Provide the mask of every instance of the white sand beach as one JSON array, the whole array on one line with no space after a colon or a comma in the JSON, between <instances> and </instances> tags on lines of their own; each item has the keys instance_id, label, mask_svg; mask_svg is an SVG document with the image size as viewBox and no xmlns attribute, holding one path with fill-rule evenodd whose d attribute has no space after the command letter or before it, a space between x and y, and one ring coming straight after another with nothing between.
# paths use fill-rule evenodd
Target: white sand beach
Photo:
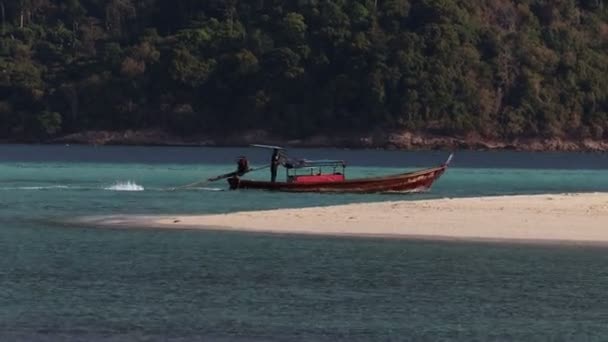
<instances>
[{"instance_id":1,"label":"white sand beach","mask_svg":"<svg viewBox=\"0 0 608 342\"><path fill-rule=\"evenodd\" d=\"M289 234L307 234L345 236L379 236L386 237L444 239L530 241L549 242L582 242L608 244L608 193L588 193L584 194L535 195L445 199L414 201L397 201L295 209L283 209L264 211L242 212L221 215L137 217L116 217L97 220L97 224L119 227L133 226L151 228L208 229Z\"/></svg>"}]
</instances>

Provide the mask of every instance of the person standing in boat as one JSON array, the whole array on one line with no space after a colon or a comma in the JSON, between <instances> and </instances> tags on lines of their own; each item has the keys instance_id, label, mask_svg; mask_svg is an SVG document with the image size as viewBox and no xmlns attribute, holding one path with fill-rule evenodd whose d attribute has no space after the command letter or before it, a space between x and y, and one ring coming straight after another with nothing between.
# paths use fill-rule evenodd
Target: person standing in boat
<instances>
[{"instance_id":1,"label":"person standing in boat","mask_svg":"<svg viewBox=\"0 0 608 342\"><path fill-rule=\"evenodd\" d=\"M279 149L274 149L271 158L271 162L270 166L271 170L271 181L272 183L276 182L276 179L278 167L280 163L281 158Z\"/></svg>"}]
</instances>

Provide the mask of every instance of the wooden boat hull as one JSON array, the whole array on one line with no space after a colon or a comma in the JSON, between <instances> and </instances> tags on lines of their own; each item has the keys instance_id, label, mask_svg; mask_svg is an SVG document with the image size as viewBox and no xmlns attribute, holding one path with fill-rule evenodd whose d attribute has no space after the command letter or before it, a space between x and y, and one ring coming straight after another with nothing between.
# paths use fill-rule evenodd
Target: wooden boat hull
<instances>
[{"instance_id":1,"label":"wooden boat hull","mask_svg":"<svg viewBox=\"0 0 608 342\"><path fill-rule=\"evenodd\" d=\"M239 189L252 189L291 192L308 192L331 193L394 193L415 192L428 190L437 179L446 171L448 165L447 163L441 166L424 170L381 177L348 180L337 182L290 183L286 182L278 182L258 181L235 178L227 179L230 185L230 189L234 190Z\"/></svg>"}]
</instances>

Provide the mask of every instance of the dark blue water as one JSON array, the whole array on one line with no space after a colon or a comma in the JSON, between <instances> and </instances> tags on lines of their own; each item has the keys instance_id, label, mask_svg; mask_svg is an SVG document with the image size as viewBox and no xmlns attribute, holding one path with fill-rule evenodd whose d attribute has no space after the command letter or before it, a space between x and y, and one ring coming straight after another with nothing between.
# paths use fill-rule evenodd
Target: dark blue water
<instances>
[{"instance_id":1,"label":"dark blue water","mask_svg":"<svg viewBox=\"0 0 608 342\"><path fill-rule=\"evenodd\" d=\"M246 153L254 163L266 163L266 152L252 149L225 149L51 146L0 146L0 341L131 341L135 340L156 341L268 341L501 340L608 340L608 249L585 246L551 246L434 242L403 240L286 236L196 231L107 230L63 223L78 216L124 213L200 213L359 202L453 196L574 191L608 191L608 165L605 154L553 154L457 152L453 166L429 193L412 196L296 195L222 191L223 183L208 189L171 192L164 189L232 169L233 157ZM386 174L400 169L432 166L444 161L448 153L323 150L296 150L291 153L311 158L343 158L349 161L349 175ZM135 182L143 191L126 191L125 181Z\"/></svg>"},{"instance_id":2,"label":"dark blue water","mask_svg":"<svg viewBox=\"0 0 608 342\"><path fill-rule=\"evenodd\" d=\"M196 147L137 147L62 145L47 145L34 147L27 145L0 145L0 162L48 162L106 163L151 164L232 164L239 155L246 155L251 162L266 164L270 158L269 150L260 148L218 148ZM583 170L608 169L608 153L602 153L525 152L505 151L487 152L467 151L458 151L453 162L454 167L470 168L537 169ZM384 167L426 166L437 164L445 160L450 153L446 151L399 151L377 150L319 149L299 149L288 149L288 154L293 157L304 157L310 159L336 159L345 160L348 165L361 166Z\"/></svg>"}]
</instances>

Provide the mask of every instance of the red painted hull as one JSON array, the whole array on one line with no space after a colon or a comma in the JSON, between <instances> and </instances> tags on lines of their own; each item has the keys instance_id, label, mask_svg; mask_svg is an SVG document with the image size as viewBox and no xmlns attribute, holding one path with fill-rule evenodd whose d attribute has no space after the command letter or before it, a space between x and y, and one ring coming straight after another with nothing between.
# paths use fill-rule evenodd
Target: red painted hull
<instances>
[{"instance_id":1,"label":"red painted hull","mask_svg":"<svg viewBox=\"0 0 608 342\"><path fill-rule=\"evenodd\" d=\"M447 163L438 167L412 172L381 177L357 179L333 182L290 183L284 182L280 182L256 181L233 178L227 179L230 185L230 189L253 189L277 191L292 192L346 193L384 193L399 192L397 193L423 191L429 189L434 182L444 173L448 166Z\"/></svg>"}]
</instances>

